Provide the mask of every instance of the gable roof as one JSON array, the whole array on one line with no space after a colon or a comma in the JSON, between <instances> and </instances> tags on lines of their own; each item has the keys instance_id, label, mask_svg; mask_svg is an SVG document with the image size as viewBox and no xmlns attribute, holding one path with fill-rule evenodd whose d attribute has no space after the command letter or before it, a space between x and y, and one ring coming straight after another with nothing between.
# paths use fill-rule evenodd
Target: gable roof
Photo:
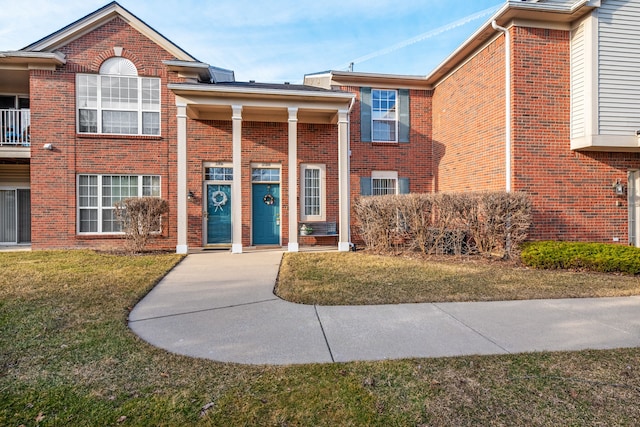
<instances>
[{"instance_id":1,"label":"gable roof","mask_svg":"<svg viewBox=\"0 0 640 427\"><path fill-rule=\"evenodd\" d=\"M571 23L600 6L600 0L506 0L505 4L487 21L448 57L429 74L425 77L429 84L436 85L461 63L483 45L497 35L497 31L491 26L494 21L502 27L509 27L514 21L527 22L546 22L558 26L566 25L568 29Z\"/></svg>"},{"instance_id":2,"label":"gable roof","mask_svg":"<svg viewBox=\"0 0 640 427\"><path fill-rule=\"evenodd\" d=\"M118 2L114 1L92 13L37 41L21 49L21 51L32 52L52 52L61 47L77 39L103 25L107 22L118 17L124 20L132 27L144 35L170 53L174 55L177 60L199 62L199 61L158 32L150 26L123 7Z\"/></svg>"}]
</instances>

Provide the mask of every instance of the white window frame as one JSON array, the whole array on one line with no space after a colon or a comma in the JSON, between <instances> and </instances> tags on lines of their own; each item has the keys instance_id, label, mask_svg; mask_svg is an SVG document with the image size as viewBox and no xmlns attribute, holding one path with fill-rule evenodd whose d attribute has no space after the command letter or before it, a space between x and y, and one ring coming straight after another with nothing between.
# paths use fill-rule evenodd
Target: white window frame
<instances>
[{"instance_id":1,"label":"white window frame","mask_svg":"<svg viewBox=\"0 0 640 427\"><path fill-rule=\"evenodd\" d=\"M76 131L80 134L134 135L160 136L162 132L161 125L162 86L160 78L152 77L138 77L134 64L123 58L116 57L108 59L101 68L101 74L84 74L80 73L76 75ZM137 103L135 107L127 106L107 107L103 105L102 95L104 78L136 79ZM108 133L103 131L103 116L104 112L125 113L136 113L137 121L137 133L124 133L116 132ZM81 131L80 111L95 112L96 131ZM157 119L157 133L145 133L143 117L145 113L152 113ZM153 95L150 100L144 97L144 93L151 93L148 89L143 87L147 85L157 86L157 91L153 89ZM109 66L110 60L118 60L121 64ZM81 90L81 85L87 86L85 90ZM157 97L157 102L153 98Z\"/></svg>"},{"instance_id":2,"label":"white window frame","mask_svg":"<svg viewBox=\"0 0 640 427\"><path fill-rule=\"evenodd\" d=\"M373 171L371 178L371 195L380 195L399 194L399 186L398 171ZM381 187L376 185L377 181L381 180L394 180L394 193L386 193L382 194L379 192Z\"/></svg>"},{"instance_id":3,"label":"white window frame","mask_svg":"<svg viewBox=\"0 0 640 427\"><path fill-rule=\"evenodd\" d=\"M132 197L142 197L146 196L161 197L161 192L162 184L160 175L140 175L118 174L78 174L76 178L77 199L76 202L76 211L77 233L80 235L121 235L125 233L121 232L103 231L103 213L108 210L113 210L113 206L103 206L103 177L137 177L137 195ZM97 198L96 206L81 206L81 198L80 185L81 177L96 177L97 192L96 196L89 196ZM81 211L97 211L97 231L81 231ZM144 178L157 179L157 185L147 186L144 185ZM144 194L147 188L151 188L151 194Z\"/></svg>"},{"instance_id":4,"label":"white window frame","mask_svg":"<svg viewBox=\"0 0 640 427\"><path fill-rule=\"evenodd\" d=\"M371 89L371 138L372 142L381 143L397 143L399 136L399 95L397 90L389 89ZM375 103L376 93L387 93L385 92L394 93L395 104L392 109L384 109L377 108ZM383 138L385 139L376 138L376 122L390 122L394 121L394 138ZM379 98L383 98L380 95Z\"/></svg>"},{"instance_id":5,"label":"white window frame","mask_svg":"<svg viewBox=\"0 0 640 427\"><path fill-rule=\"evenodd\" d=\"M301 164L300 169L300 199L299 203L300 207L300 217L301 221L326 221L326 164ZM305 178L305 172L308 170L319 170L319 214L316 215L306 214L306 196L307 190Z\"/></svg>"}]
</instances>

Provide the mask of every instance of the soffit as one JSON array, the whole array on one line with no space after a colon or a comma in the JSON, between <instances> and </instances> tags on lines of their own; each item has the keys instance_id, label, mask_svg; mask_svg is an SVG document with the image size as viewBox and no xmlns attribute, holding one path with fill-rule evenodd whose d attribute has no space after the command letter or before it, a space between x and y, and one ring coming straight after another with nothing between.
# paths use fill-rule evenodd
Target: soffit
<instances>
[{"instance_id":1,"label":"soffit","mask_svg":"<svg viewBox=\"0 0 640 427\"><path fill-rule=\"evenodd\" d=\"M435 86L446 76L486 43L499 34L492 26L494 19L499 26L508 28L519 22L525 22L529 25L545 28L557 28L564 27L569 29L571 23L589 13L598 6L598 2L590 2L586 0L578 0L570 4L565 2L509 2L473 34L455 51L447 58L426 77L428 83Z\"/></svg>"},{"instance_id":2,"label":"soffit","mask_svg":"<svg viewBox=\"0 0 640 427\"><path fill-rule=\"evenodd\" d=\"M248 121L277 122L287 122L289 118L289 108L298 108L297 121L304 123L337 123L338 111L347 110L351 105L354 95L346 92L314 90L301 86L295 86L291 88L283 88L287 85L271 85L267 88L263 87L211 85L192 85L177 84L168 86L179 98L177 102L186 104L188 117L198 120L230 120L232 112L231 105L242 105L242 119Z\"/></svg>"}]
</instances>

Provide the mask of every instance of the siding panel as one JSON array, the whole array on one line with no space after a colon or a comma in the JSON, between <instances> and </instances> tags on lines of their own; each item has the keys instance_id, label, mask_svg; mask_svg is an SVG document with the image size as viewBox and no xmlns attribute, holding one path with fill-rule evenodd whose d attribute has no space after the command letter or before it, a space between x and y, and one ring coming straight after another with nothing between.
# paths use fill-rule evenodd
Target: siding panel
<instances>
[{"instance_id":1,"label":"siding panel","mask_svg":"<svg viewBox=\"0 0 640 427\"><path fill-rule=\"evenodd\" d=\"M583 23L572 32L571 49L571 138L579 138L585 136L585 117L586 113L585 106L585 92L586 88L585 83L586 78L585 57L585 24Z\"/></svg>"},{"instance_id":2,"label":"siding panel","mask_svg":"<svg viewBox=\"0 0 640 427\"><path fill-rule=\"evenodd\" d=\"M599 61L598 65L599 79L598 97L599 131L600 135L630 135L640 128L640 56L640 49L637 41L640 37L640 26L636 25L640 18L640 1L634 0L610 0L603 2L598 12L598 49Z\"/></svg>"}]
</instances>

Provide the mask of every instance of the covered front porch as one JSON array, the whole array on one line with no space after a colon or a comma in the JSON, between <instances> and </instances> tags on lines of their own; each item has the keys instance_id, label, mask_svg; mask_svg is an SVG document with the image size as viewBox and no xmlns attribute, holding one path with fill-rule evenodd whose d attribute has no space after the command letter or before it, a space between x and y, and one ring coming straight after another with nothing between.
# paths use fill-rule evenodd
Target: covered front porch
<instances>
[{"instance_id":1,"label":"covered front porch","mask_svg":"<svg viewBox=\"0 0 640 427\"><path fill-rule=\"evenodd\" d=\"M285 246L292 253L300 250L300 223L334 224L338 251L350 251L349 114L355 96L345 92L314 88L310 86L229 82L220 84L177 84L168 86L176 94L177 116L177 248L177 253L187 253L193 244L193 202L201 208L203 229L217 227L206 220L208 216L223 211L230 215L227 221L229 245L233 253L242 253L245 248L263 245ZM215 141L221 148L212 154L210 141L203 137L193 137L191 129L204 122L230 123L229 135L222 141ZM265 141L282 140L282 149L275 155L258 153L254 143L259 134ZM194 192L195 167L202 163L202 193ZM315 126L324 129L334 127L330 136L314 137ZM260 232L264 227L273 229L272 236L265 239ZM261 215L271 216L272 221L264 226ZM315 156L314 151L330 151L329 155ZM216 211L207 208L208 204L214 206ZM209 243L202 237L203 246ZM203 146L209 149L205 155Z\"/></svg>"}]
</instances>

